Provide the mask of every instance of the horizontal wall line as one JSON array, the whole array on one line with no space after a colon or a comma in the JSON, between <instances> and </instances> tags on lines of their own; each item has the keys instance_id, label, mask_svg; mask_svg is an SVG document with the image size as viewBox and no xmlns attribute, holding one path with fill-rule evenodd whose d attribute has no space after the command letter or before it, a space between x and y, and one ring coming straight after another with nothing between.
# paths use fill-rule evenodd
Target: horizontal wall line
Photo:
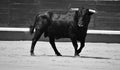
<instances>
[{"instance_id":1,"label":"horizontal wall line","mask_svg":"<svg viewBox=\"0 0 120 70\"><path fill-rule=\"evenodd\" d=\"M87 33L92 34L103 34L116 35L120 35L120 31L110 30L88 30Z\"/></svg>"},{"instance_id":2,"label":"horizontal wall line","mask_svg":"<svg viewBox=\"0 0 120 70\"><path fill-rule=\"evenodd\" d=\"M112 35L110 34L115 35L120 35L120 31L110 30L88 30L87 33L90 34L105 34ZM9 31L22 32L29 32L30 29L28 28L21 28L9 27L0 27L0 31Z\"/></svg>"},{"instance_id":3,"label":"horizontal wall line","mask_svg":"<svg viewBox=\"0 0 120 70\"><path fill-rule=\"evenodd\" d=\"M9 27L0 27L0 31L11 31L24 32L29 32L29 28L21 28Z\"/></svg>"}]
</instances>

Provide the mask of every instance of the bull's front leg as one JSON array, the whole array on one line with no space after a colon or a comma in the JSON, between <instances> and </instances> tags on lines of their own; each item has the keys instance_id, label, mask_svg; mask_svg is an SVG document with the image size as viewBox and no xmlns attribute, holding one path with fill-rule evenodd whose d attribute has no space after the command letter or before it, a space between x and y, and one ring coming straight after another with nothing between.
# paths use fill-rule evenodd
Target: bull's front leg
<instances>
[{"instance_id":1,"label":"bull's front leg","mask_svg":"<svg viewBox=\"0 0 120 70\"><path fill-rule=\"evenodd\" d=\"M77 50L78 47L77 40L74 38L71 39L74 49L75 49L75 54L73 55L78 56L79 54Z\"/></svg>"},{"instance_id":2,"label":"bull's front leg","mask_svg":"<svg viewBox=\"0 0 120 70\"><path fill-rule=\"evenodd\" d=\"M77 51L79 56L79 52L80 54L85 45L85 41L81 41L80 43L80 47Z\"/></svg>"},{"instance_id":3,"label":"bull's front leg","mask_svg":"<svg viewBox=\"0 0 120 70\"><path fill-rule=\"evenodd\" d=\"M51 37L49 37L49 41L54 51L57 56L62 56L57 49L55 43L55 39Z\"/></svg>"}]
</instances>

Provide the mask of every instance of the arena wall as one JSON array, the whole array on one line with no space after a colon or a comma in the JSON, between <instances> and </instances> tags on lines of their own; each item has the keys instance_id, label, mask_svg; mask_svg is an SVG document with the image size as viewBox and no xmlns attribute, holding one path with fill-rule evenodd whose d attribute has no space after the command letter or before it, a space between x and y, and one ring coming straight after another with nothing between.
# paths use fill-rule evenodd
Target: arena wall
<instances>
[{"instance_id":1,"label":"arena wall","mask_svg":"<svg viewBox=\"0 0 120 70\"><path fill-rule=\"evenodd\" d=\"M120 5L120 1L109 1L93 0L0 0L0 27L28 27L32 24L34 23L34 19L35 15L41 12L43 12L47 10L67 10L72 7L82 7L95 9L98 13L93 16L92 17L89 27L89 29L98 30L120 30L120 8L119 10ZM2 32L4 31L0 32L0 35ZM21 39L25 39L27 38L23 38Z\"/></svg>"},{"instance_id":2,"label":"arena wall","mask_svg":"<svg viewBox=\"0 0 120 70\"><path fill-rule=\"evenodd\" d=\"M98 14L94 15L91 20L91 22L89 26L89 28L94 29L111 29L120 30L120 8L119 10L120 5L120 1L93 1L87 0L89 1L83 0L0 0L0 27L29 27L30 24L33 24L34 20L34 17L37 13L45 11L49 9L63 10L67 10L71 7L83 7L95 9L98 11Z\"/></svg>"}]
</instances>

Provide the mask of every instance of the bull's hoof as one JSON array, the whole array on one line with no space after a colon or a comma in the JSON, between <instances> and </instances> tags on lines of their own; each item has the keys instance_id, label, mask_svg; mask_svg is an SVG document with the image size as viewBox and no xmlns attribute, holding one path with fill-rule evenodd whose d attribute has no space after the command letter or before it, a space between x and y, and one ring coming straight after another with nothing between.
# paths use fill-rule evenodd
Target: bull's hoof
<instances>
[{"instance_id":1,"label":"bull's hoof","mask_svg":"<svg viewBox=\"0 0 120 70\"><path fill-rule=\"evenodd\" d=\"M80 56L79 54L77 55L75 55L75 57Z\"/></svg>"},{"instance_id":2,"label":"bull's hoof","mask_svg":"<svg viewBox=\"0 0 120 70\"><path fill-rule=\"evenodd\" d=\"M35 54L33 53L31 53L31 56L35 56Z\"/></svg>"},{"instance_id":3,"label":"bull's hoof","mask_svg":"<svg viewBox=\"0 0 120 70\"><path fill-rule=\"evenodd\" d=\"M61 55L56 55L59 56L63 56Z\"/></svg>"},{"instance_id":4,"label":"bull's hoof","mask_svg":"<svg viewBox=\"0 0 120 70\"><path fill-rule=\"evenodd\" d=\"M60 53L55 55L59 56L62 56Z\"/></svg>"},{"instance_id":5,"label":"bull's hoof","mask_svg":"<svg viewBox=\"0 0 120 70\"><path fill-rule=\"evenodd\" d=\"M80 56L77 52L75 55L76 56Z\"/></svg>"}]
</instances>

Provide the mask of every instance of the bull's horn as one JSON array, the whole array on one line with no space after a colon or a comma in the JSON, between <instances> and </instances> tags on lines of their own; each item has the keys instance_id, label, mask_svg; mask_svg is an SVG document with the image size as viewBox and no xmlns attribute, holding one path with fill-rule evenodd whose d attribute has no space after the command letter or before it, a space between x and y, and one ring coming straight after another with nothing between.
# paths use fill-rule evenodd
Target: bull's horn
<instances>
[{"instance_id":1,"label":"bull's horn","mask_svg":"<svg viewBox=\"0 0 120 70\"><path fill-rule=\"evenodd\" d=\"M78 11L80 9L78 8L71 8L72 11Z\"/></svg>"},{"instance_id":2,"label":"bull's horn","mask_svg":"<svg viewBox=\"0 0 120 70\"><path fill-rule=\"evenodd\" d=\"M95 10L91 9L89 9L89 12L96 13L97 13Z\"/></svg>"}]
</instances>

